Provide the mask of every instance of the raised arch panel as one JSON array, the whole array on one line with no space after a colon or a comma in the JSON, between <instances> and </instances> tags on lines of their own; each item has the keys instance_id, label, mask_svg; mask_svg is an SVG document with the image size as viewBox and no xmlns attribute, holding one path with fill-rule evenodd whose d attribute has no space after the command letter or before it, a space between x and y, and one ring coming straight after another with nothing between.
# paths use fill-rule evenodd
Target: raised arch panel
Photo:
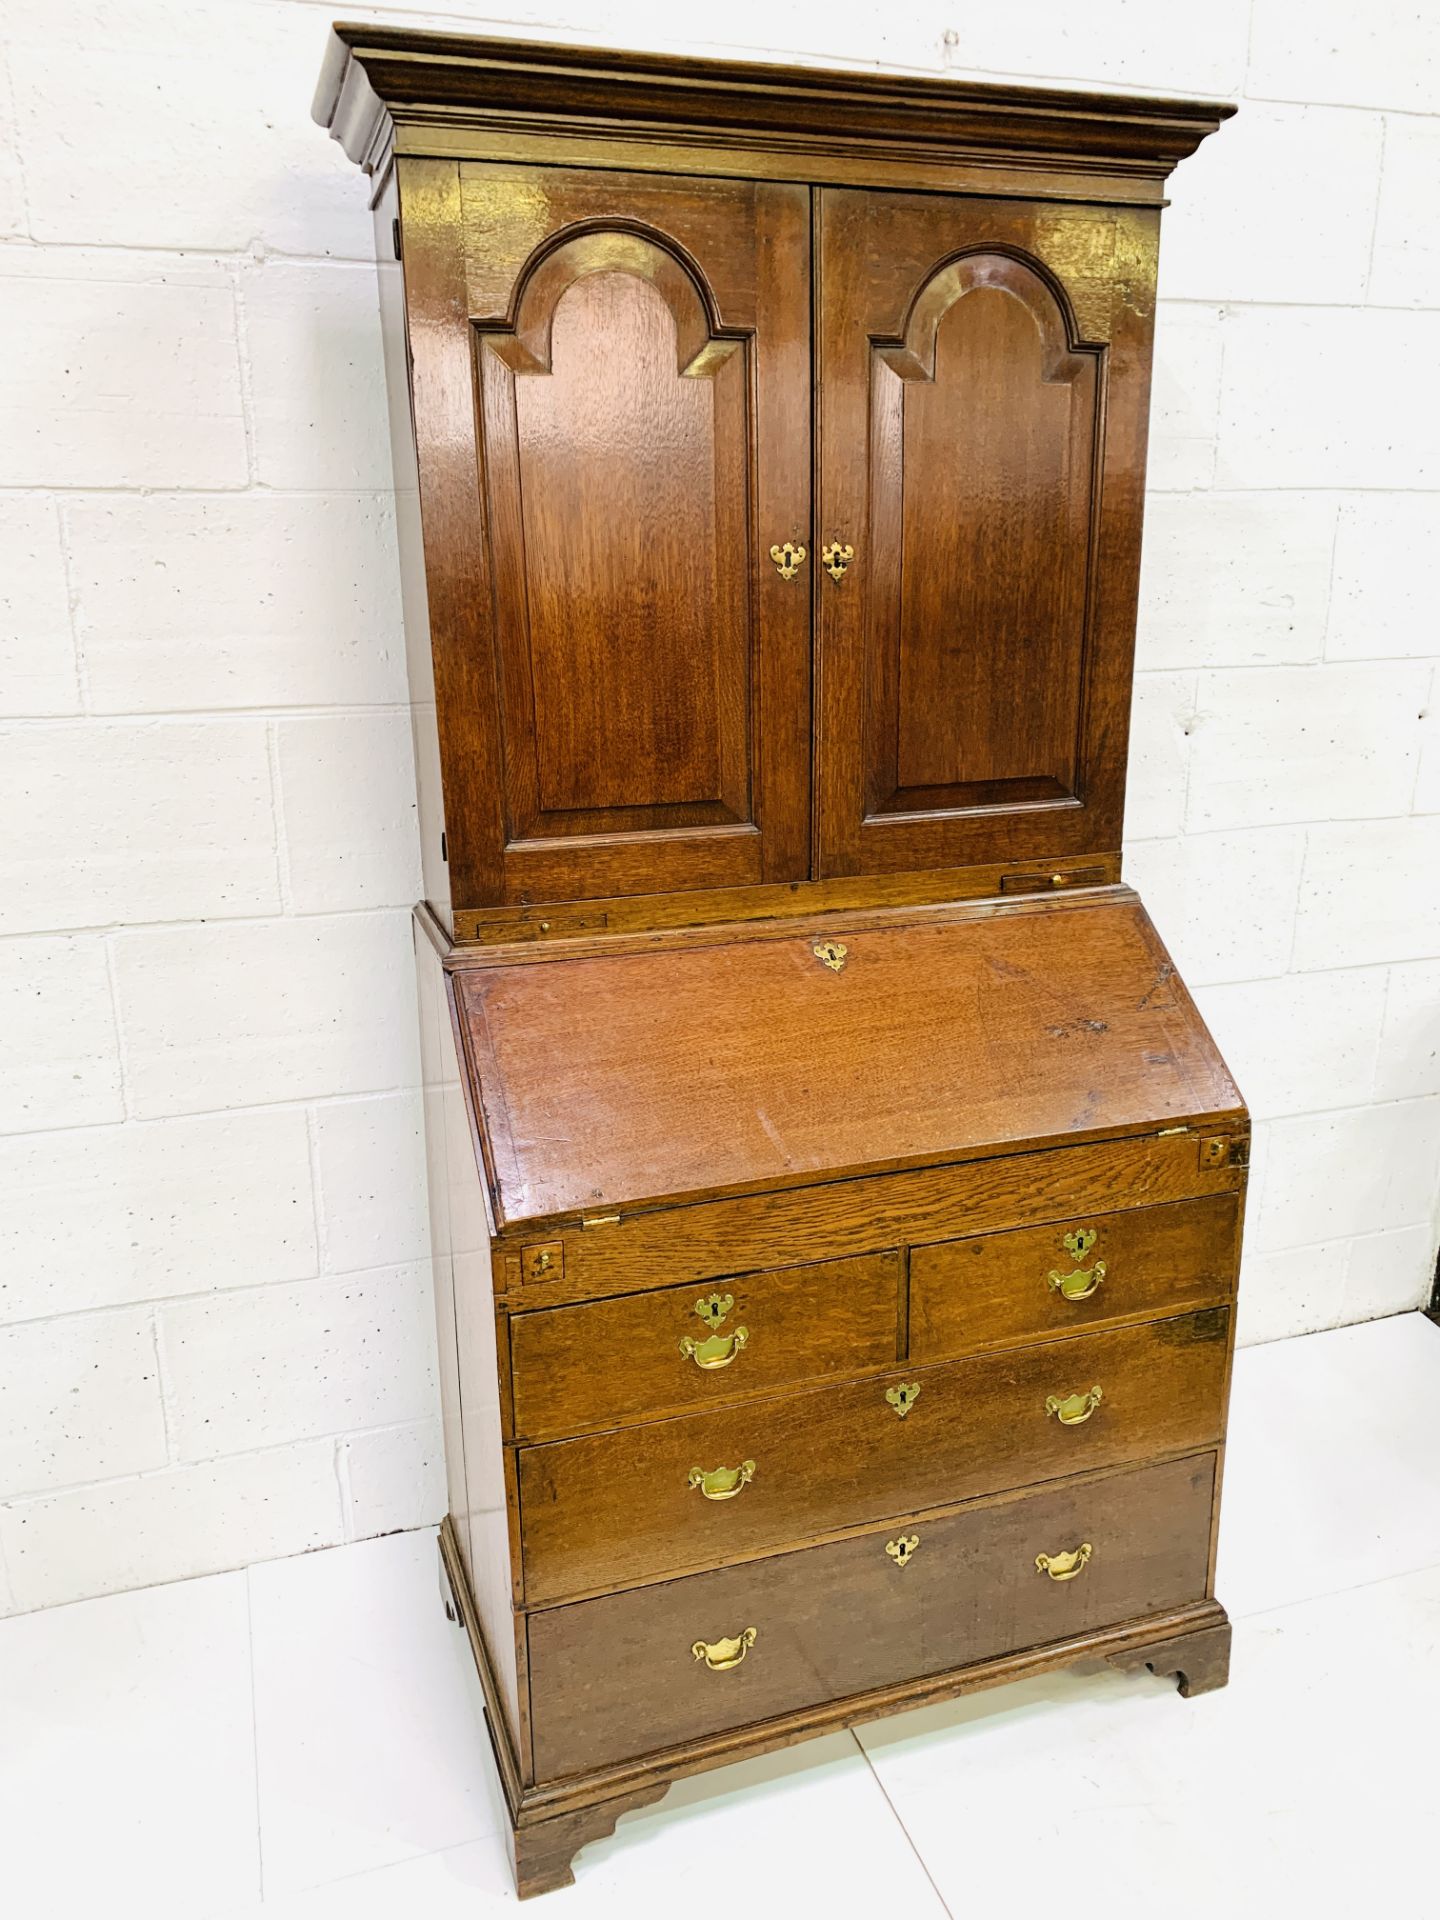
<instances>
[{"instance_id":1,"label":"raised arch panel","mask_svg":"<svg viewBox=\"0 0 1440 1920\"><path fill-rule=\"evenodd\" d=\"M873 343L874 507L897 559L885 579L876 578L875 682L870 709L871 812L1073 798L1076 779L1097 386L1095 354L1071 351L1064 307L1035 264L1001 253L981 251L939 267L919 290L901 343Z\"/></svg>"},{"instance_id":2,"label":"raised arch panel","mask_svg":"<svg viewBox=\"0 0 1440 1920\"><path fill-rule=\"evenodd\" d=\"M763 552L771 542L808 540L809 482L804 443L793 429L807 407L808 197L799 187L468 164L457 168L463 257L447 262L450 294L417 321L414 296L427 271L411 224L405 262L418 367L444 334L451 391L445 424L457 438L431 461L441 467L471 432L476 565L449 581L449 654L436 671L450 676L446 828L469 873L452 891L468 906L523 904L803 878L809 863L809 761L795 750L809 717L809 651L804 584L786 594ZM465 344L468 422L454 354L457 322Z\"/></svg>"},{"instance_id":3,"label":"raised arch panel","mask_svg":"<svg viewBox=\"0 0 1440 1920\"><path fill-rule=\"evenodd\" d=\"M500 663L508 724L507 796L510 838L654 826L649 810L685 808L689 822L748 819L746 604L744 574L724 561L745 549L746 343L714 335L696 280L667 248L635 233L598 231L578 237L549 253L524 284L514 329L486 339L496 363L483 372L513 407L514 474L492 473L492 490L514 487L514 529L524 561L508 573L515 597L501 606Z\"/></svg>"},{"instance_id":4,"label":"raised arch panel","mask_svg":"<svg viewBox=\"0 0 1440 1920\"><path fill-rule=\"evenodd\" d=\"M819 871L828 874L905 871L1114 850L1119 845L1137 568L1151 300L1110 211L830 189L821 194L819 295L821 478L817 539L853 543L857 555L843 581L819 590Z\"/></svg>"},{"instance_id":5,"label":"raised arch panel","mask_svg":"<svg viewBox=\"0 0 1440 1920\"><path fill-rule=\"evenodd\" d=\"M529 621L540 812L723 801L722 763L731 762L741 808L747 796L742 737L720 741L726 705L741 719L746 701L743 602L715 565L717 550L743 536L743 476L726 472L744 430L743 357L725 357L726 379L688 377L677 365L675 317L649 282L613 273L576 282L563 298L555 318L556 345L549 378L520 379L516 388L524 537L530 578ZM604 390L606 369L625 368L628 405L617 413Z\"/></svg>"}]
</instances>

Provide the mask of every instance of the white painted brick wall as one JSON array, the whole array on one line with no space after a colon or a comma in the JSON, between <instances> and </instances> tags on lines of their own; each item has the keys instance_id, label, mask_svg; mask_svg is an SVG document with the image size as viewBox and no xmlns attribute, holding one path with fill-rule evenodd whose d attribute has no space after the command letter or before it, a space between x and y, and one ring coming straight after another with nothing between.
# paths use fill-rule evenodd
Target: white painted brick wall
<instances>
[{"instance_id":1,"label":"white painted brick wall","mask_svg":"<svg viewBox=\"0 0 1440 1920\"><path fill-rule=\"evenodd\" d=\"M406 911L418 887L388 443L364 182L307 117L331 8L321 0L11 0L0 20L0 1556L0 1613L432 1521L442 1498ZM1440 1108L1440 417L1426 383L1440 348L1440 10L1409 0L1215 0L1204 9L1045 0L964 12L939 3L817 11L799 0L736 0L689 49L1241 97L1243 113L1176 174L1164 241L1127 870L1144 892L1258 1116L1241 1334L1259 1340L1416 1306L1434 1267ZM432 22L660 46L672 23L639 4L514 11L498 23L458 0ZM401 3L372 17L432 18Z\"/></svg>"}]
</instances>

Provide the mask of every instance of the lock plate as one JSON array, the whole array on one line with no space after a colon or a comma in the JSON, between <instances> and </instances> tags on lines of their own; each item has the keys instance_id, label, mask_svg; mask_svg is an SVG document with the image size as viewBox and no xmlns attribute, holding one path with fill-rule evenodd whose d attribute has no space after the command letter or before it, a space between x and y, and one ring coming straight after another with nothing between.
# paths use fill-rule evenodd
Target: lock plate
<instances>
[{"instance_id":1,"label":"lock plate","mask_svg":"<svg viewBox=\"0 0 1440 1920\"><path fill-rule=\"evenodd\" d=\"M1248 1168L1250 1155L1250 1139L1248 1135L1202 1136L1199 1145L1199 1160L1202 1171L1226 1167Z\"/></svg>"},{"instance_id":2,"label":"lock plate","mask_svg":"<svg viewBox=\"0 0 1440 1920\"><path fill-rule=\"evenodd\" d=\"M562 1240L543 1243L533 1243L522 1248L522 1263L523 1279L528 1282L562 1278L564 1271L564 1245Z\"/></svg>"}]
</instances>

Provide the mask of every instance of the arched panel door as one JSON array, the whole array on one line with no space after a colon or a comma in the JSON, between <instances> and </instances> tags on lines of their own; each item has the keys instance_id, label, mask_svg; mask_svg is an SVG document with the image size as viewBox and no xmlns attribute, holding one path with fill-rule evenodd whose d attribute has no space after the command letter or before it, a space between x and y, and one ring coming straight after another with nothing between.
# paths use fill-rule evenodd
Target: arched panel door
<instances>
[{"instance_id":1,"label":"arched panel door","mask_svg":"<svg viewBox=\"0 0 1440 1920\"><path fill-rule=\"evenodd\" d=\"M802 877L809 871L809 598L804 574L781 579L769 546L808 545L808 197L804 189L465 164L452 169L448 303L423 277L412 213L407 214L406 265L416 382L446 366L454 393L448 410L416 409L420 421L443 419L451 437L419 450L423 493L428 463L470 520L467 557L436 555L452 577L432 604L433 658L449 689L440 706L453 900L460 909L734 886Z\"/></svg>"},{"instance_id":2,"label":"arched panel door","mask_svg":"<svg viewBox=\"0 0 1440 1920\"><path fill-rule=\"evenodd\" d=\"M1150 317L1143 251L1111 211L826 189L820 211L821 491L816 529L819 650L819 871L830 875L925 870L1119 849L1142 479Z\"/></svg>"}]
</instances>

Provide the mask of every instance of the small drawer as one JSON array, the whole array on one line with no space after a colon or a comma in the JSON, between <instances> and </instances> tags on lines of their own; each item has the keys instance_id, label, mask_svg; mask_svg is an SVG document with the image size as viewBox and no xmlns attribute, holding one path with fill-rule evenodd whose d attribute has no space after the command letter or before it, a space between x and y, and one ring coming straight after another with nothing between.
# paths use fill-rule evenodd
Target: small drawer
<instances>
[{"instance_id":1,"label":"small drawer","mask_svg":"<svg viewBox=\"0 0 1440 1920\"><path fill-rule=\"evenodd\" d=\"M731 1402L788 1385L895 1363L901 1271L899 1253L889 1252L752 1274L512 1316L510 1327L515 1432L522 1439L558 1438L642 1418Z\"/></svg>"},{"instance_id":2,"label":"small drawer","mask_svg":"<svg viewBox=\"0 0 1440 1920\"><path fill-rule=\"evenodd\" d=\"M1069 1484L937 1518L905 1521L840 1542L533 1614L528 1623L534 1753L540 1779L625 1760L813 1706L1191 1604L1206 1595L1216 1457L1206 1455Z\"/></svg>"},{"instance_id":3,"label":"small drawer","mask_svg":"<svg viewBox=\"0 0 1440 1920\"><path fill-rule=\"evenodd\" d=\"M1107 1213L1036 1228L953 1240L914 1248L910 1265L910 1356L917 1361L936 1361L1157 1314L1173 1314L1231 1299L1235 1287L1240 1196L1232 1193L1165 1205Z\"/></svg>"},{"instance_id":4,"label":"small drawer","mask_svg":"<svg viewBox=\"0 0 1440 1920\"><path fill-rule=\"evenodd\" d=\"M1220 1437L1230 1314L1224 1308L920 1369L907 1367L861 1380L518 1451L526 1604L533 1606L785 1548L826 1534L1091 1469L1108 1468L1211 1445Z\"/></svg>"}]
</instances>

